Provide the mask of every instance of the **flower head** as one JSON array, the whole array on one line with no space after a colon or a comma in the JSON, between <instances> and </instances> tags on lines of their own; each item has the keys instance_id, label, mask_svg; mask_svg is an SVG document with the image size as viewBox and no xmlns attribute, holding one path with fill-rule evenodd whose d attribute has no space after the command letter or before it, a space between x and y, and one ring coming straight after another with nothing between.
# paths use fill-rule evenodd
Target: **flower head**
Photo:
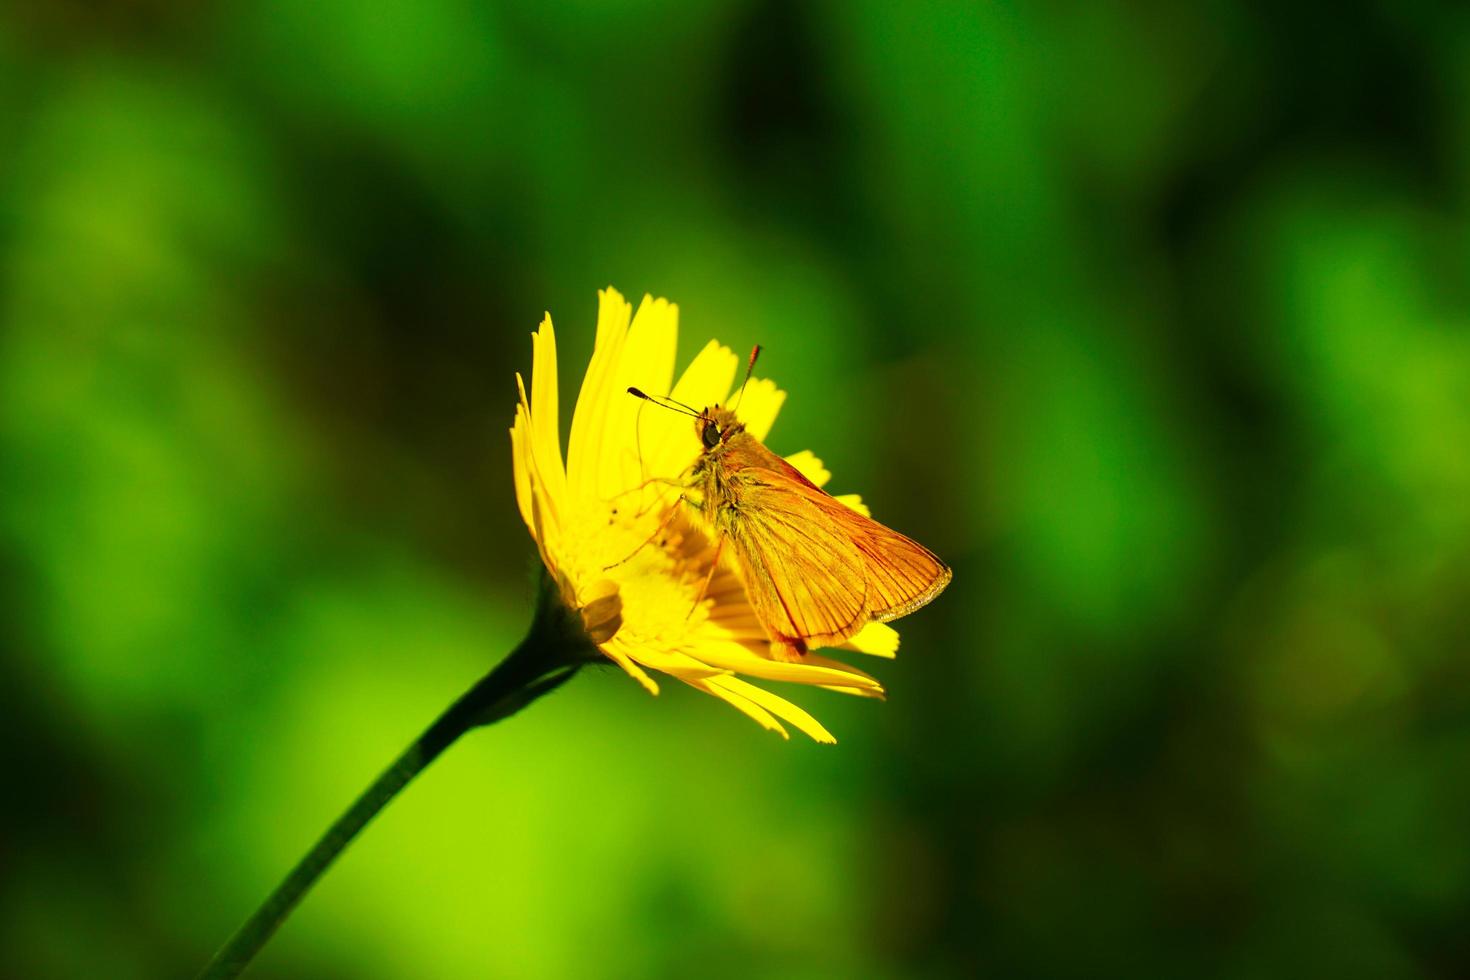
<instances>
[{"instance_id":1,"label":"flower head","mask_svg":"<svg viewBox=\"0 0 1470 980\"><path fill-rule=\"evenodd\" d=\"M725 562L709 573L717 550L680 500L679 486L701 449L687 418L649 407L627 394L630 386L701 408L726 402L740 363L731 350L711 340L674 383L678 307L646 296L637 311L612 288L601 292L595 347L575 407L565 461L561 449L556 347L549 313L534 336L531 394L518 374L520 401L511 433L518 505L565 605L579 612L588 635L603 653L655 695L659 687L648 671L661 672L729 703L765 726L786 736L783 720L823 743L836 740L806 711L745 678L790 682L881 698L881 684L861 670L814 653L795 664L774 659L738 574ZM769 380L751 379L739 403L739 414L748 431L764 442L786 396ZM844 647L889 658L897 651L898 635L887 625L872 623ZM831 476L814 455L804 451L787 459L820 487ZM866 513L859 498L837 498Z\"/></svg>"}]
</instances>

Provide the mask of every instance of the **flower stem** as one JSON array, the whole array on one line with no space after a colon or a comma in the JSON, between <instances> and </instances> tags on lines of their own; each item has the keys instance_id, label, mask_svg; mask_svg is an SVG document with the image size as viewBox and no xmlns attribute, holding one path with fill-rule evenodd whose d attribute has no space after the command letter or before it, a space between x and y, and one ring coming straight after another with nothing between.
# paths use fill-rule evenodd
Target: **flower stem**
<instances>
[{"instance_id":1,"label":"flower stem","mask_svg":"<svg viewBox=\"0 0 1470 980\"><path fill-rule=\"evenodd\" d=\"M454 702L383 772L328 829L257 910L226 943L200 975L200 980L238 977L310 889L364 827L418 774L468 730L503 719L568 680L585 660L567 655L568 647L543 630L534 629L512 653Z\"/></svg>"}]
</instances>

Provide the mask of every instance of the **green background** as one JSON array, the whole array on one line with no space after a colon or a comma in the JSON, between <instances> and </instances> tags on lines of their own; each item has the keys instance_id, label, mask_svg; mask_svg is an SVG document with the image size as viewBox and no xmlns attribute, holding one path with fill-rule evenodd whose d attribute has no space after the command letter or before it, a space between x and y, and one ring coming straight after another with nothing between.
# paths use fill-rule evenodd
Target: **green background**
<instances>
[{"instance_id":1,"label":"green background","mask_svg":"<svg viewBox=\"0 0 1470 980\"><path fill-rule=\"evenodd\" d=\"M0 974L25 978L189 976L338 811L434 714L513 645L528 621L533 549L513 504L508 428L534 325L549 308L562 340L564 418L590 348L598 287L668 296L681 305L683 364L707 338L765 346L764 370L792 393L769 444L818 452L835 479L955 566L949 592L904 624L900 659L873 667L891 690L888 704L794 689L841 744L784 743L717 702L673 683L655 700L614 669L590 671L517 719L458 744L374 824L268 948L253 975L280 978L999 976L1426 977L1470 974L1470 16L1450 5L714 3L228 2L20 2L0 14Z\"/></svg>"}]
</instances>

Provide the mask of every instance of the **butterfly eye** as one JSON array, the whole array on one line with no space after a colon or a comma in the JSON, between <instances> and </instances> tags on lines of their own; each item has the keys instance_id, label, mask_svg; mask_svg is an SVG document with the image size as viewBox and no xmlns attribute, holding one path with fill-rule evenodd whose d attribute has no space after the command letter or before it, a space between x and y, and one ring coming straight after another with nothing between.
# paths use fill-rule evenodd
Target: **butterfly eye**
<instances>
[{"instance_id":1,"label":"butterfly eye","mask_svg":"<svg viewBox=\"0 0 1470 980\"><path fill-rule=\"evenodd\" d=\"M703 429L701 435L702 442L706 449L713 449L720 443L721 435L717 426L712 423L707 423Z\"/></svg>"}]
</instances>

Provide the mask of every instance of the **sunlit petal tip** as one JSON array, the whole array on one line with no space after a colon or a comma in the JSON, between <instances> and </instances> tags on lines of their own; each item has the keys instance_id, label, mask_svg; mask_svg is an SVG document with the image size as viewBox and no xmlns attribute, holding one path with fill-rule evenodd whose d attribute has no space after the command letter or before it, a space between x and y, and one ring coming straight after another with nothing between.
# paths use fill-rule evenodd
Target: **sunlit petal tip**
<instances>
[{"instance_id":1,"label":"sunlit petal tip","mask_svg":"<svg viewBox=\"0 0 1470 980\"><path fill-rule=\"evenodd\" d=\"M772 428L786 397L786 393L778 388L772 380L752 378L739 398L739 415L747 430L759 440L764 441Z\"/></svg>"},{"instance_id":2,"label":"sunlit petal tip","mask_svg":"<svg viewBox=\"0 0 1470 980\"><path fill-rule=\"evenodd\" d=\"M785 740L789 741L790 735L782 724L767 710L749 699L723 687L700 681L686 681L690 686L723 700L755 721L762 727L779 735Z\"/></svg>"},{"instance_id":3,"label":"sunlit petal tip","mask_svg":"<svg viewBox=\"0 0 1470 980\"><path fill-rule=\"evenodd\" d=\"M869 624L843 644L843 648L871 655L890 659L896 656L900 643L900 636L894 628L885 623L874 622Z\"/></svg>"},{"instance_id":4,"label":"sunlit petal tip","mask_svg":"<svg viewBox=\"0 0 1470 980\"><path fill-rule=\"evenodd\" d=\"M823 689L836 693L865 698L886 702L887 698L886 693L883 689L860 688L831 685L819 685Z\"/></svg>"},{"instance_id":5,"label":"sunlit petal tip","mask_svg":"<svg viewBox=\"0 0 1470 980\"><path fill-rule=\"evenodd\" d=\"M819 679L814 678L813 683L821 682L822 686L850 687L856 689L882 692L882 685L878 680L860 669L838 660L828 658L817 653L808 653L807 658L808 669L823 669L826 673Z\"/></svg>"},{"instance_id":6,"label":"sunlit petal tip","mask_svg":"<svg viewBox=\"0 0 1470 980\"><path fill-rule=\"evenodd\" d=\"M835 744L836 738L811 715L796 705L760 687L734 677L725 677L710 681L711 685L737 696L745 698L784 721L796 727L815 741L825 744Z\"/></svg>"},{"instance_id":7,"label":"sunlit petal tip","mask_svg":"<svg viewBox=\"0 0 1470 980\"><path fill-rule=\"evenodd\" d=\"M532 491L529 465L525 457L523 416L518 407L515 425L509 430L512 446L512 454L514 487L518 507L524 522L529 529L534 527Z\"/></svg>"},{"instance_id":8,"label":"sunlit petal tip","mask_svg":"<svg viewBox=\"0 0 1470 980\"><path fill-rule=\"evenodd\" d=\"M734 383L740 362L732 350L716 341L710 340L685 370L673 390L673 396L685 403L701 407L725 402Z\"/></svg>"},{"instance_id":9,"label":"sunlit petal tip","mask_svg":"<svg viewBox=\"0 0 1470 980\"><path fill-rule=\"evenodd\" d=\"M666 298L660 297L655 297L650 293L645 293L641 299L637 308L637 313L644 313L645 310L656 313L661 312L669 308L673 305Z\"/></svg>"},{"instance_id":10,"label":"sunlit petal tip","mask_svg":"<svg viewBox=\"0 0 1470 980\"><path fill-rule=\"evenodd\" d=\"M785 457L786 461L817 487L823 487L831 479L831 473L825 467L821 459L809 450L803 450L790 456Z\"/></svg>"},{"instance_id":11,"label":"sunlit petal tip","mask_svg":"<svg viewBox=\"0 0 1470 980\"><path fill-rule=\"evenodd\" d=\"M536 375L544 368L552 372L556 371L555 348L555 331L550 313L546 311L536 330L532 333L533 347L533 388Z\"/></svg>"},{"instance_id":12,"label":"sunlit petal tip","mask_svg":"<svg viewBox=\"0 0 1470 980\"><path fill-rule=\"evenodd\" d=\"M659 685L638 665L631 660L625 653L618 649L615 643L606 643L599 646L603 653L643 687L649 694L656 697L660 694Z\"/></svg>"},{"instance_id":13,"label":"sunlit petal tip","mask_svg":"<svg viewBox=\"0 0 1470 980\"><path fill-rule=\"evenodd\" d=\"M626 332L632 313L632 307L619 291L610 286L599 293L599 308L597 337L598 341Z\"/></svg>"}]
</instances>

